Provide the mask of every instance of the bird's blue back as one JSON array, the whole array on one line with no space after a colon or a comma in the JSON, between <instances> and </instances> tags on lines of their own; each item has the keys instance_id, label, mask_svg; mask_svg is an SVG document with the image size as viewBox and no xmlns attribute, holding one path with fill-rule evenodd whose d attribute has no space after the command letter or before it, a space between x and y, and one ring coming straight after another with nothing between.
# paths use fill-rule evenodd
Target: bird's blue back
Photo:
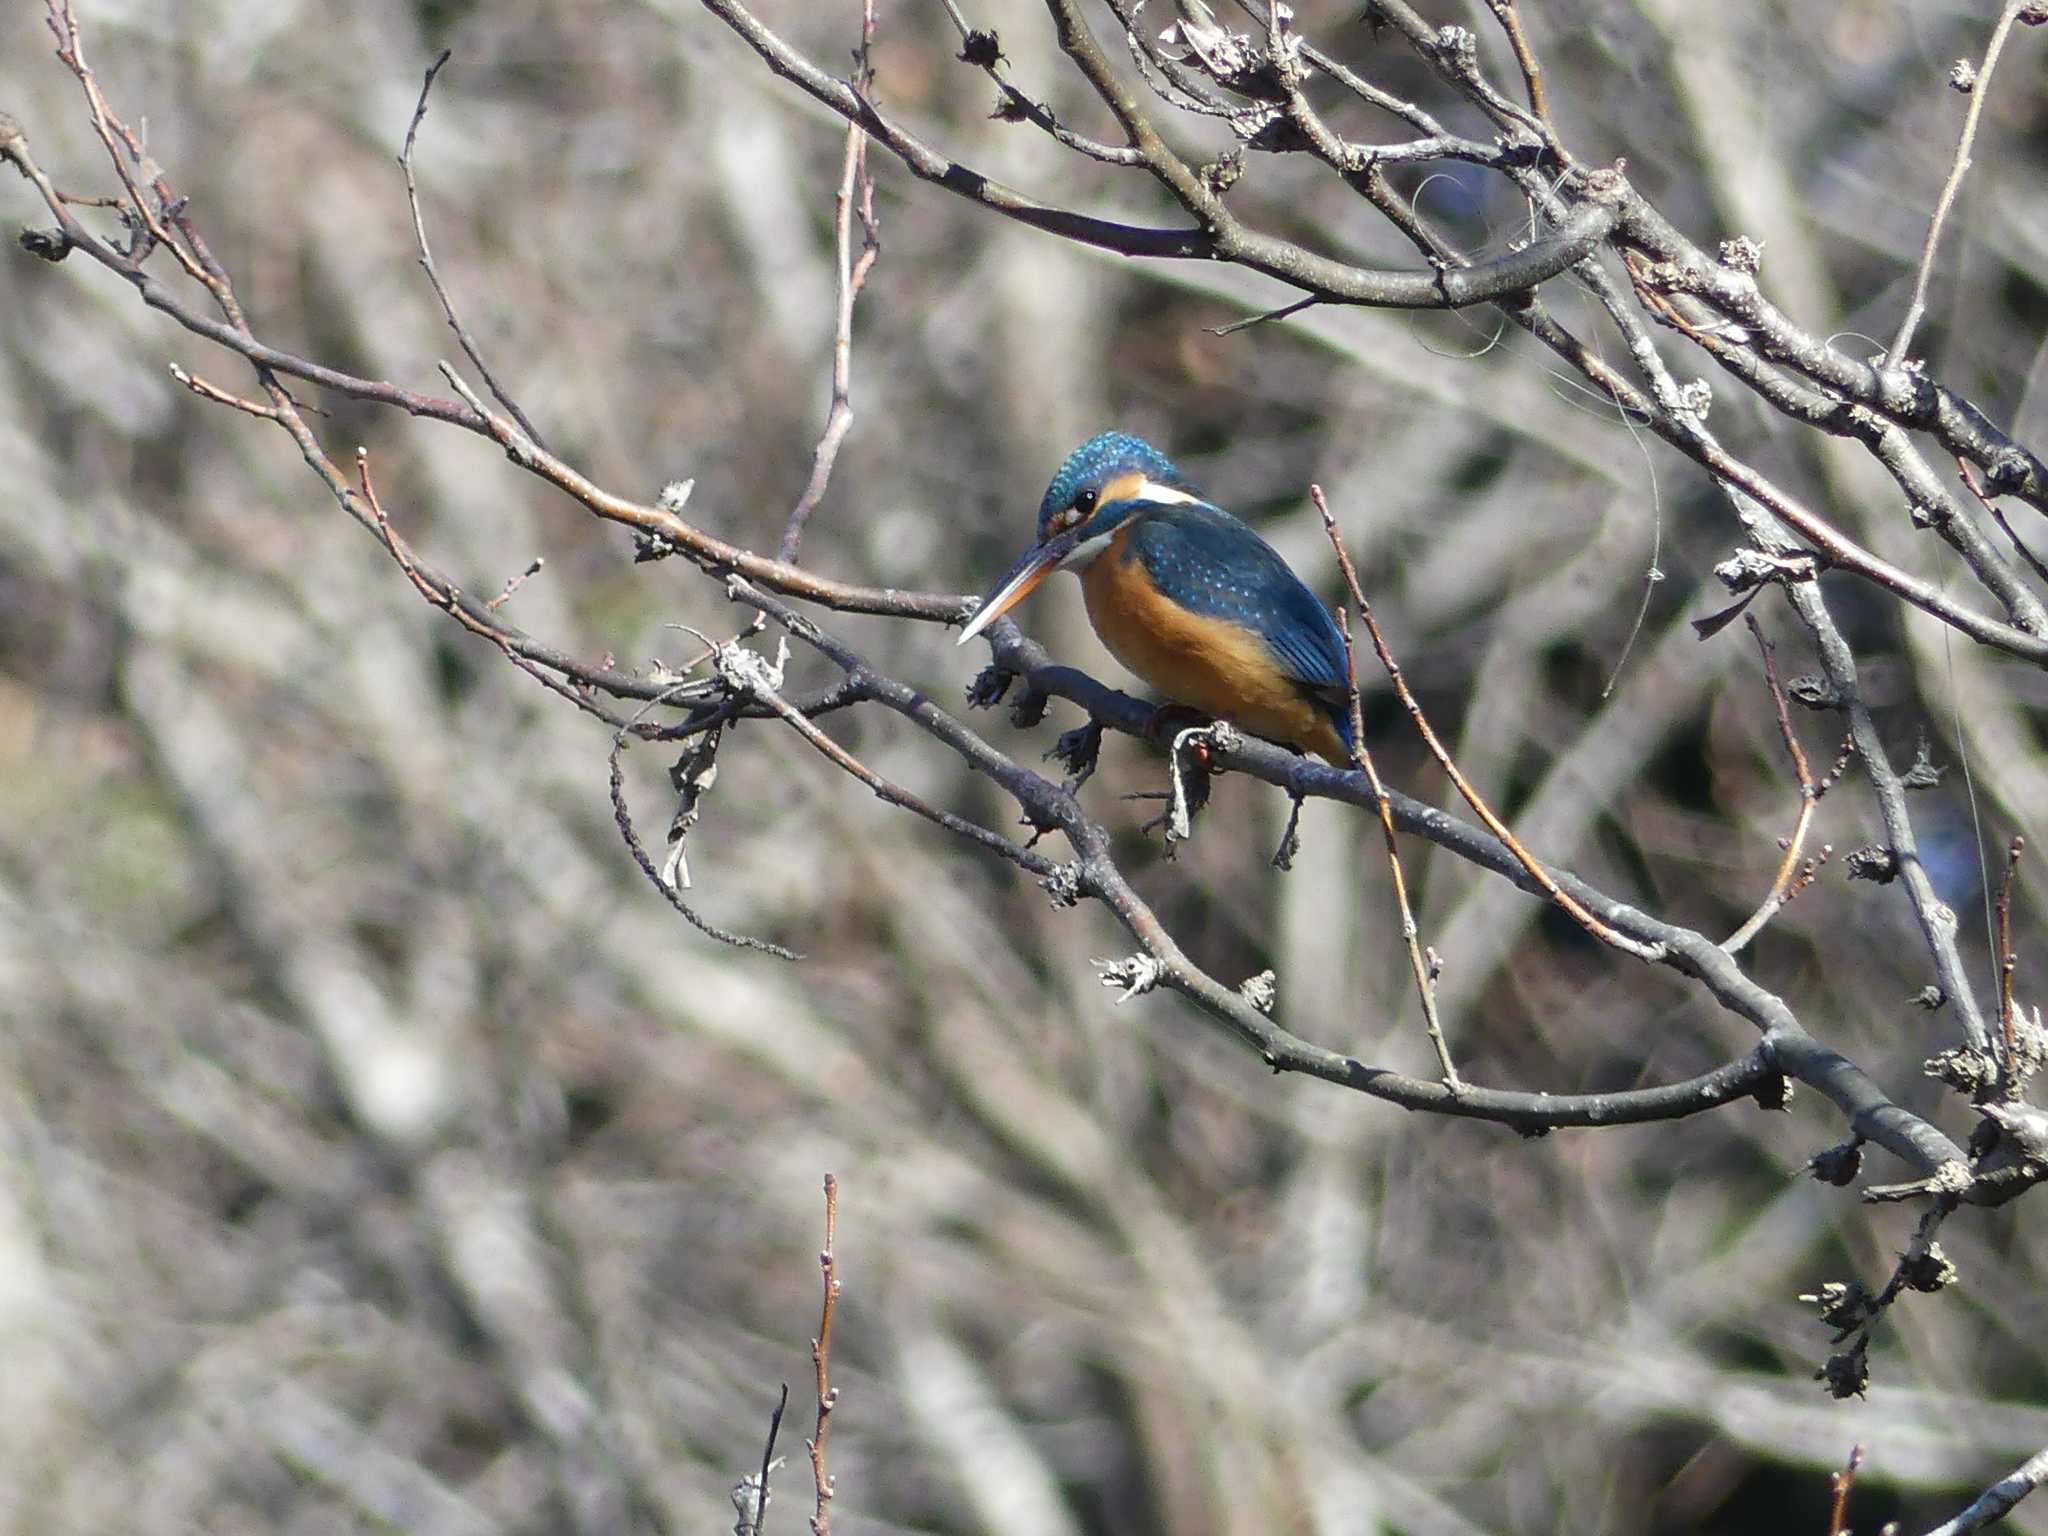
<instances>
[{"instance_id":1,"label":"bird's blue back","mask_svg":"<svg viewBox=\"0 0 2048 1536\"><path fill-rule=\"evenodd\" d=\"M1223 509L1206 502L1147 505L1133 518L1128 546L1163 594L1195 614L1230 623L1259 635L1283 670L1326 710L1346 747L1354 745L1349 710L1345 648L1342 636L1327 606L1301 582L1278 553L1253 529Z\"/></svg>"}]
</instances>

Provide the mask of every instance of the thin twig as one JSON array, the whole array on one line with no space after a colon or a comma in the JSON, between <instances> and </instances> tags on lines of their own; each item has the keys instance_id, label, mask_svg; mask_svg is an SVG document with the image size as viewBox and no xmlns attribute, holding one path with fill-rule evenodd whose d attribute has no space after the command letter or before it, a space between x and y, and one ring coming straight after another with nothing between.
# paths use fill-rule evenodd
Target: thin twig
<instances>
[{"instance_id":1,"label":"thin twig","mask_svg":"<svg viewBox=\"0 0 2048 1536\"><path fill-rule=\"evenodd\" d=\"M796 953L772 942L727 930L709 922L683 901L678 891L662 879L659 871L642 844L634 828L624 794L622 756L629 733L621 730L615 733L609 760L609 790L616 824L629 852L643 874L677 913L706 936L732 947L753 950L792 962L800 958Z\"/></svg>"},{"instance_id":2,"label":"thin twig","mask_svg":"<svg viewBox=\"0 0 2048 1536\"><path fill-rule=\"evenodd\" d=\"M2039 579L2048 583L2048 566L2016 532L1997 503L1995 495L1984 486L1968 459L1957 456L1956 463L1960 478L1973 497L1991 514L2014 547Z\"/></svg>"},{"instance_id":3,"label":"thin twig","mask_svg":"<svg viewBox=\"0 0 2048 1536\"><path fill-rule=\"evenodd\" d=\"M1846 1536L1848 1503L1857 1472L1861 1465L1865 1452L1860 1444L1853 1447L1842 1470L1830 1475L1831 1505L1827 1536Z\"/></svg>"},{"instance_id":4,"label":"thin twig","mask_svg":"<svg viewBox=\"0 0 2048 1536\"><path fill-rule=\"evenodd\" d=\"M1354 761L1368 777L1381 828L1404 940L1424 1016L1426 1032L1437 1055L1446 1087L1456 1094L1466 1087L1456 1071L1440 1022L1435 989L1441 965L1423 952L1399 854L1391 806L1391 798L1366 745L1349 614L1340 607L1338 617L1345 652L1347 699ZM1318 485L1310 492L1357 602L1363 603L1343 538Z\"/></svg>"},{"instance_id":5,"label":"thin twig","mask_svg":"<svg viewBox=\"0 0 2048 1536\"><path fill-rule=\"evenodd\" d=\"M1988 1490L1958 1515L1927 1532L1925 1536L1968 1536L2000 1520L2022 1500L2048 1480L2048 1450L2043 1450L2029 1459Z\"/></svg>"},{"instance_id":6,"label":"thin twig","mask_svg":"<svg viewBox=\"0 0 2048 1536\"><path fill-rule=\"evenodd\" d=\"M814 1476L815 1512L809 1524L814 1536L829 1536L829 1501L836 1495L833 1480L827 1469L826 1446L829 1416L837 1402L838 1390L829 1383L829 1363L832 1323L841 1287L836 1268L836 1226L837 1180L828 1172L823 1181L825 1204L825 1241L819 1257L823 1279L823 1295L820 1326L810 1348L814 1365L817 1406L814 1434L807 1444Z\"/></svg>"},{"instance_id":7,"label":"thin twig","mask_svg":"<svg viewBox=\"0 0 2048 1536\"><path fill-rule=\"evenodd\" d=\"M1311 296L1220 326L1208 328L1209 334L1219 337L1225 337L1262 324L1283 320L1323 302L1319 297Z\"/></svg>"},{"instance_id":8,"label":"thin twig","mask_svg":"<svg viewBox=\"0 0 2048 1536\"><path fill-rule=\"evenodd\" d=\"M545 558L536 556L524 570L508 579L504 587L497 596L487 601L484 606L488 610L494 612L504 605L523 585L545 567Z\"/></svg>"},{"instance_id":9,"label":"thin twig","mask_svg":"<svg viewBox=\"0 0 2048 1536\"><path fill-rule=\"evenodd\" d=\"M1437 1055L1445 1087L1455 1094L1463 1092L1465 1085L1457 1073L1440 1020L1435 991L1441 966L1423 951L1399 855L1389 796L1364 741L1362 712L1356 677L1356 665L1348 612L1340 608L1338 618L1346 656L1348 704L1353 736L1353 756L1370 780L1381 826L1404 942L1423 1011L1427 1035ZM1326 530L1341 550L1341 535L1325 511Z\"/></svg>"},{"instance_id":10,"label":"thin twig","mask_svg":"<svg viewBox=\"0 0 2048 1536\"><path fill-rule=\"evenodd\" d=\"M1530 106L1539 122L1546 146L1561 166L1570 167L1574 163L1566 152L1550 111L1543 72L1525 32L1514 0L1487 0L1510 43L1524 80Z\"/></svg>"},{"instance_id":11,"label":"thin twig","mask_svg":"<svg viewBox=\"0 0 2048 1536\"><path fill-rule=\"evenodd\" d=\"M1846 741L1834 767L1826 778L1816 781L1791 723L1789 703L1775 665L1775 652L1752 613L1744 618L1759 648L1782 739L1790 757L1800 793L1800 807L1792 834L1784 841L1784 854L1767 895L1752 915L1720 947L1731 955L1741 950L1810 880L1830 850L1824 849L1819 860L1810 862L1803 872L1800 866L1803 845L1819 802L1840 776L1853 750L1853 738Z\"/></svg>"},{"instance_id":12,"label":"thin twig","mask_svg":"<svg viewBox=\"0 0 2048 1536\"><path fill-rule=\"evenodd\" d=\"M1585 930L1605 944L1641 959L1662 959L1661 947L1640 942L1617 931L1559 886L1556 880L1539 864L1465 778L1428 721L1384 639L1341 540L1335 541L1345 580L1383 668L1429 751L1485 826L1512 853L1542 892ZM1310 486L1310 495L1328 528L1335 530L1335 522L1319 486Z\"/></svg>"},{"instance_id":13,"label":"thin twig","mask_svg":"<svg viewBox=\"0 0 2048 1536\"><path fill-rule=\"evenodd\" d=\"M935 806L876 772L821 730L810 717L762 681L754 678L738 685L742 691L789 725L822 756L869 789L883 802L905 809L942 829L981 845L1040 877L1052 874L1055 863L983 826ZM745 602L759 595L736 577L729 583L734 597ZM766 609L756 607L765 620Z\"/></svg>"},{"instance_id":14,"label":"thin twig","mask_svg":"<svg viewBox=\"0 0 2048 1536\"><path fill-rule=\"evenodd\" d=\"M1028 121L1069 149L1103 163L1127 166L1143 165L1145 157L1135 149L1109 145L1075 132L1061 123L1049 105L1018 88L1004 72L1005 59L995 31L972 28L956 0L941 0L962 42L960 60L981 69L997 90L1000 98L995 116L1010 121Z\"/></svg>"},{"instance_id":15,"label":"thin twig","mask_svg":"<svg viewBox=\"0 0 2048 1536\"><path fill-rule=\"evenodd\" d=\"M171 364L169 370L174 379L192 393L211 402L224 405L258 418L278 422L282 419L279 409L273 405L267 405L233 394L189 373L177 364Z\"/></svg>"},{"instance_id":16,"label":"thin twig","mask_svg":"<svg viewBox=\"0 0 2048 1536\"><path fill-rule=\"evenodd\" d=\"M867 134L856 124L848 127L839 186L835 198L835 244L837 291L830 400L826 422L815 447L807 485L790 512L778 547L778 559L795 564L807 522L824 496L842 443L853 423L850 386L853 312L880 250L871 176L867 166ZM862 31L853 86L863 98L871 92L874 78L871 56L875 30L874 0L862 0ZM857 259L852 253L852 225L857 212L862 228L862 249Z\"/></svg>"},{"instance_id":17,"label":"thin twig","mask_svg":"<svg viewBox=\"0 0 2048 1536\"><path fill-rule=\"evenodd\" d=\"M772 1413L759 1473L743 1481L733 1494L738 1516L733 1536L764 1536L765 1511L770 1500L770 1477L776 1465L774 1451L789 1397L789 1388L786 1382L781 1385L779 1400Z\"/></svg>"},{"instance_id":18,"label":"thin twig","mask_svg":"<svg viewBox=\"0 0 2048 1536\"><path fill-rule=\"evenodd\" d=\"M2016 1038L2013 984L2018 960L2011 937L2011 911L2014 879L2025 845L2024 837L2016 835L2009 842L2006 866L1996 906L1999 1017L2005 1056L2004 1067L2005 1085L2010 1093L2017 1096L2021 1085Z\"/></svg>"},{"instance_id":19,"label":"thin twig","mask_svg":"<svg viewBox=\"0 0 2048 1536\"><path fill-rule=\"evenodd\" d=\"M431 605L444 611L469 631L497 646L510 662L554 692L614 728L638 735L659 736L659 727L637 725L640 713L629 719L602 706L592 695L596 689L646 702L665 700L674 690L666 685L656 688L608 668L590 668L496 620L487 604L479 603L458 586L424 564L397 531L377 495L370 473L367 449L357 448L358 489L352 494L336 466L321 453L308 428L292 413L288 396L274 382L268 385L279 412L276 418L297 441L309 463L347 509L362 518L414 588Z\"/></svg>"},{"instance_id":20,"label":"thin twig","mask_svg":"<svg viewBox=\"0 0 2048 1536\"><path fill-rule=\"evenodd\" d=\"M427 111L429 97L439 71L448 63L453 51L445 48L426 72L414 112L407 129L398 162L404 177L420 262L447 321L463 350L482 377L494 398L515 418L526 435L545 449L544 439L516 401L504 389L483 358L480 349L459 318L450 295L435 266L427 236L415 178L414 161L416 137Z\"/></svg>"},{"instance_id":21,"label":"thin twig","mask_svg":"<svg viewBox=\"0 0 2048 1536\"><path fill-rule=\"evenodd\" d=\"M1955 154L1932 217L1917 270L1910 303L1898 331L1885 354L1885 367L1902 365L1915 330L1924 315L1926 295L1944 225L1972 163L1972 149L1991 77L2015 21L2032 0L2008 0L1994 29L1981 65L1977 66Z\"/></svg>"}]
</instances>

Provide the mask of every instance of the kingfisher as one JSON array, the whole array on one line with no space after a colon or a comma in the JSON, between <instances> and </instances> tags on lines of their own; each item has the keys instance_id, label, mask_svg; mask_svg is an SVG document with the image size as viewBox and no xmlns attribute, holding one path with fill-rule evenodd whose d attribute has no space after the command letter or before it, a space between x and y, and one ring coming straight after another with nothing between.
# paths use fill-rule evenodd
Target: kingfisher
<instances>
[{"instance_id":1,"label":"kingfisher","mask_svg":"<svg viewBox=\"0 0 2048 1536\"><path fill-rule=\"evenodd\" d=\"M1134 435L1108 431L1085 442L1061 464L1038 508L1037 542L992 586L959 638L965 645L1058 570L1078 573L1090 622L1113 657L1173 703L1231 722L1257 735L1349 767L1353 761L1346 647L1330 611L1260 534L1206 497L1163 453Z\"/></svg>"}]
</instances>

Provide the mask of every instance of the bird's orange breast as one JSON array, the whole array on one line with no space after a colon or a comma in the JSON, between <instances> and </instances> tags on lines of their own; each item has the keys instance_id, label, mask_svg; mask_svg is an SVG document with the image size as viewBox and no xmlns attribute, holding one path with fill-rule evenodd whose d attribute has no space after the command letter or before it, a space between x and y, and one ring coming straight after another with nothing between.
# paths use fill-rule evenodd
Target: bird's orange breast
<instances>
[{"instance_id":1,"label":"bird's orange breast","mask_svg":"<svg viewBox=\"0 0 2048 1536\"><path fill-rule=\"evenodd\" d=\"M1257 735L1315 752L1341 765L1349 756L1326 713L1281 668L1264 639L1255 632L1228 621L1198 614L1166 598L1128 547L1131 528L1128 524L1081 574L1087 613L1097 633L1116 660L1172 701L1238 724Z\"/></svg>"}]
</instances>

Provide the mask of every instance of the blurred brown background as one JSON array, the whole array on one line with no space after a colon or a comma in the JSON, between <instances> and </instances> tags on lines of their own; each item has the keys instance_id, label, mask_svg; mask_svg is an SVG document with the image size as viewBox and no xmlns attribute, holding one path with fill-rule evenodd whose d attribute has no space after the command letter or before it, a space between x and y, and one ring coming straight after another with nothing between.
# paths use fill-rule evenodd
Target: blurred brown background
<instances>
[{"instance_id":1,"label":"blurred brown background","mask_svg":"<svg viewBox=\"0 0 2048 1536\"><path fill-rule=\"evenodd\" d=\"M802 950L799 967L715 948L676 921L618 845L605 795L606 734L429 609L270 429L184 395L170 361L240 390L247 371L151 314L104 271L26 258L9 243L0 288L0 1507L20 1532L725 1530L781 1381L795 1387L770 1531L801 1529L823 1172L842 1180L834 1524L840 1532L1821 1532L1828 1469L1867 1447L1855 1525L1925 1527L2048 1439L2048 1246L2031 1202L1949 1223L1964 1288L1895 1309L1865 1401L1835 1404L1810 1379L1828 1336L1794 1297L1830 1278L1882 1280L1912 1218L1801 1177L1840 1122L1819 1104L1529 1142L1277 1078L1164 993L1114 1010L1088 961L1123 944L1102 911L1054 912L1036 886L877 802L766 724L740 731L691 852L706 915ZM1729 931L1766 890L1797 801L1748 637L1693 638L1736 529L1697 471L1631 431L1495 317L1316 312L1221 339L1206 331L1286 296L1235 271L1104 258L980 215L875 155L885 248L856 324L854 427L805 561L857 580L976 591L1019 545L1059 457L1110 424L1148 434L1308 573L1332 576L1305 486L1324 483L1423 700L1534 849L1677 921ZM131 1L83 5L88 53L117 109L139 124L271 342L419 388L455 349L418 270L395 155L427 62L453 48L420 140L420 178L439 264L495 366L558 450L625 495L694 475L693 516L765 548L802 485L825 403L839 135L689 0ZM1817 332L1893 330L1962 108L1942 80L1989 30L1985 6L1527 0L1563 129L1589 161L1615 158L1697 239L1761 238L1766 287ZM1370 819L1313 803L1294 872L1269 869L1282 797L1233 780L1176 863L1137 839L1160 758L1113 738L1089 803L1122 827L1138 882L1201 963L1228 979L1274 966L1291 1026L1375 1062L1428 1071ZM1750 1030L1665 974L1602 954L1502 883L1418 850L1411 864L1461 1066L1479 1082L1562 1091L1666 1080L1746 1049ZM674 663L738 616L681 563L652 565L475 439L329 398L327 447L370 446L394 518L433 560L479 592L547 556L510 611L566 650ZM1915 803L1931 866L1986 978L1977 823L1993 848L2044 802L2043 679L1830 582L1900 764L1924 731L1949 774ZM1935 367L2026 441L2047 438L2048 99L2037 32L2011 44L1921 335ZM1756 944L1753 971L1909 1105L1967 1132L1918 1067L1946 1039L1906 999L1931 978L1903 897L1833 867ZM997 121L937 5L882 0L880 97L989 173L1072 204L1164 219L1155 189ZM1867 467L1764 416L1721 381L1715 427L1911 572L1950 574ZM105 191L111 174L37 4L0 13L0 96L61 186ZM1352 259L1408 266L1410 253L1360 202L1294 164L1255 156L1233 203ZM990 789L879 715L831 728L898 783L989 822L1011 814ZM834 630L950 706L980 663L931 627L837 617ZM1102 132L1027 0L973 0L1031 87ZM1399 47L1337 3L1303 5L1304 30L1470 127ZM1512 239L1523 210L1455 172L1422 196L1476 250ZM763 0L762 17L836 70L858 35L853 5ZM1122 682L1059 585L1025 613L1062 656ZM1446 789L1382 698L1367 707L1396 780L1441 803ZM1853 771L1817 833L1844 852L1878 830ZM636 751L628 780L650 839L668 810L657 752ZM2033 873L2021 900L2022 995L2047 958ZM996 714L976 726L1033 757L1072 714L1024 735ZM39 222L30 188L2 177L7 232ZM1485 7L1435 2L1492 50ZM1553 302L1596 335L1591 303L1560 285Z\"/></svg>"}]
</instances>

